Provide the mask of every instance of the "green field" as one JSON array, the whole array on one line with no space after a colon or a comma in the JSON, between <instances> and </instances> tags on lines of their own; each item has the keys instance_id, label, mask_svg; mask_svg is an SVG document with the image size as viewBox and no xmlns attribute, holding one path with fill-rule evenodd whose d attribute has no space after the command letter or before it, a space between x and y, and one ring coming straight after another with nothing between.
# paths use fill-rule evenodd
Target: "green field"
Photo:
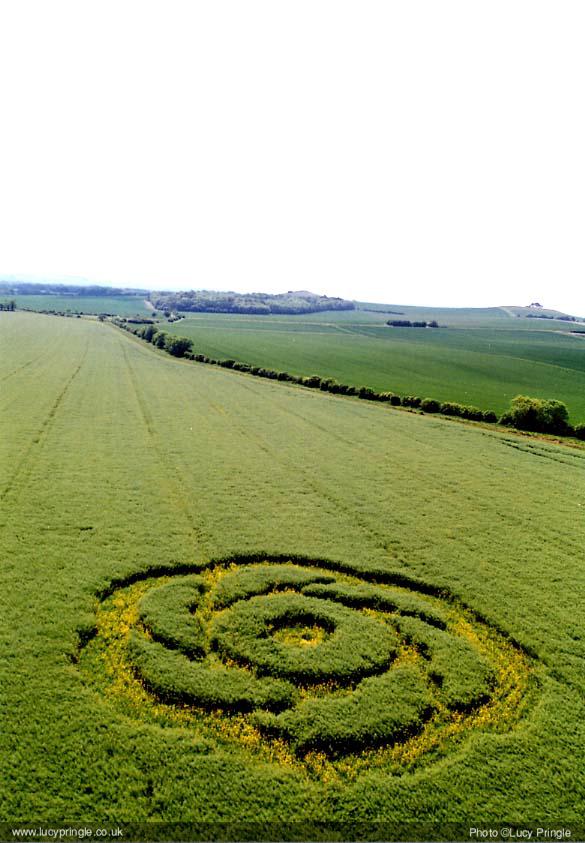
<instances>
[{"instance_id":1,"label":"green field","mask_svg":"<svg viewBox=\"0 0 585 843\"><path fill-rule=\"evenodd\" d=\"M0 302L14 300L17 308L36 311L52 311L91 314L106 313L128 317L150 315L152 311L145 304L144 298L140 296L83 296L60 294L43 294L41 295L0 295Z\"/></svg>"},{"instance_id":2,"label":"green field","mask_svg":"<svg viewBox=\"0 0 585 843\"><path fill-rule=\"evenodd\" d=\"M165 356L106 323L0 312L0 428L1 668L0 799L4 840L15 824L150 823L127 828L138 839L317 839L469 839L468 827L512 823L581 827L585 802L585 566L585 451L267 381Z\"/></svg>"},{"instance_id":3,"label":"green field","mask_svg":"<svg viewBox=\"0 0 585 843\"><path fill-rule=\"evenodd\" d=\"M389 328L385 322L394 316L366 311L353 311L293 317L252 317L212 314L191 315L162 329L193 339L194 351L222 359L231 358L254 365L286 371L296 375L318 375L354 385L366 385L377 391L391 391L474 405L501 414L517 394L561 400L567 404L573 423L585 421L585 338L567 334L571 329L579 330L579 325L554 320L513 318L500 309L456 311L395 306L409 319L437 319L440 325L453 326L436 329Z\"/></svg>"}]
</instances>

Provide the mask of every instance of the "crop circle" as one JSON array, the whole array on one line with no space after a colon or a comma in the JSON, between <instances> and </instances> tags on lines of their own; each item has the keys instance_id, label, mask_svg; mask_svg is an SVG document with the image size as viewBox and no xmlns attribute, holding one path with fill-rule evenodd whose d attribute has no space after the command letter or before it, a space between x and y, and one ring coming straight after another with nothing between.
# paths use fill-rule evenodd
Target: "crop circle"
<instances>
[{"instance_id":1,"label":"crop circle","mask_svg":"<svg viewBox=\"0 0 585 843\"><path fill-rule=\"evenodd\" d=\"M97 607L96 635L81 648L79 661L86 678L133 716L200 730L207 735L238 741L253 751L268 753L273 760L312 766L355 770L375 763L392 765L397 771L441 754L477 729L510 729L522 714L529 694L531 667L528 656L465 607L422 584L393 584L332 563L295 557L291 561L280 559L226 561L175 574L172 569L148 573L112 588Z\"/></svg>"}]
</instances>

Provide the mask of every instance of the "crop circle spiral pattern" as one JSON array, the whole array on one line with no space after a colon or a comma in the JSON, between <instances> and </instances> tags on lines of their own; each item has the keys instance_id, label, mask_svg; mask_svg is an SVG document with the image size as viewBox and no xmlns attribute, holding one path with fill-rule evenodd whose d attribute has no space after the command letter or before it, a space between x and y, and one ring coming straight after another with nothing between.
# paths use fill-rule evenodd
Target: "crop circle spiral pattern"
<instances>
[{"instance_id":1,"label":"crop circle spiral pattern","mask_svg":"<svg viewBox=\"0 0 585 843\"><path fill-rule=\"evenodd\" d=\"M79 661L88 678L101 674L100 688L135 716L148 716L186 726L195 726L290 763L352 764L388 760L400 767L444 751L446 745L460 740L475 729L510 729L519 716L530 679L531 666L527 655L463 606L426 588L385 582L345 566L297 558L229 561L179 571L148 572L133 582L119 584L99 603L94 636L82 646Z\"/></svg>"}]
</instances>

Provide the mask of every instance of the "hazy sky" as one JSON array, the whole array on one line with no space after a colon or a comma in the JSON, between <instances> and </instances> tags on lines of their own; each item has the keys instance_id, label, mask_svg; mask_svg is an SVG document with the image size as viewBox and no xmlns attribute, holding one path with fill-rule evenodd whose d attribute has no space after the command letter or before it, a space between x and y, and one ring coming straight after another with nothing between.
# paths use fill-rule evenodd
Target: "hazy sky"
<instances>
[{"instance_id":1,"label":"hazy sky","mask_svg":"<svg viewBox=\"0 0 585 843\"><path fill-rule=\"evenodd\" d=\"M73 2L20 0L0 5L0 275L81 276L91 281L134 286L277 291L304 288L332 295L383 302L460 305L525 304L535 300L585 316L585 5L582 1L492 0L400 0L233 0Z\"/></svg>"}]
</instances>

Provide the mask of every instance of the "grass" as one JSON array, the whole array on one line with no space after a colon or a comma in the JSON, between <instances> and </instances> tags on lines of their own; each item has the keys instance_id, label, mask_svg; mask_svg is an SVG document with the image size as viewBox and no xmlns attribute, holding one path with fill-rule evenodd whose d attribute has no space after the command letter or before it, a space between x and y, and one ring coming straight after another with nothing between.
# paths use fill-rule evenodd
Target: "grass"
<instances>
[{"instance_id":1,"label":"grass","mask_svg":"<svg viewBox=\"0 0 585 843\"><path fill-rule=\"evenodd\" d=\"M468 839L468 826L510 823L581 827L585 797L585 624L583 548L585 541L585 454L580 450L268 381L169 357L104 323L0 312L0 599L1 647L0 818L7 823L154 823L134 833L140 839L176 839L175 821L190 823L190 837L245 839L334 836L350 839ZM205 636L219 615L251 600L271 600L291 592L398 629L401 644L389 670L342 688L321 684L308 689L256 673L207 648L209 664L168 645L188 631L180 621L191 598L178 587L147 606L156 589L194 574L205 582L196 613ZM222 709L220 673L235 682L235 671L248 682L280 682L252 700L253 711ZM208 700L189 701L175 688L176 675L187 677L187 666L215 671ZM467 706L448 705L448 679L457 680L481 683ZM253 567L282 567L282 584L270 574L257 576L261 591L238 578ZM294 622L276 643L299 651ZM305 651L316 655L332 634ZM283 695L269 717L271 693ZM452 654L467 652L465 671ZM212 596L223 592L223 606L213 607ZM153 638L162 623L166 645Z\"/></svg>"},{"instance_id":2,"label":"grass","mask_svg":"<svg viewBox=\"0 0 585 843\"><path fill-rule=\"evenodd\" d=\"M437 318L440 325L451 325L437 329L390 328L384 324L390 316L365 310L294 317L251 317L211 314L193 315L164 327L165 331L192 338L195 351L214 358L231 359L301 375L318 375L354 385L366 385L377 391L388 391L468 404L501 414L517 394L525 394L564 401L568 405L573 423L585 421L585 343L581 337L570 335L573 324L554 320L516 318L497 308L483 311L447 311L436 309L411 309L395 306L407 312L406 318Z\"/></svg>"}]
</instances>

